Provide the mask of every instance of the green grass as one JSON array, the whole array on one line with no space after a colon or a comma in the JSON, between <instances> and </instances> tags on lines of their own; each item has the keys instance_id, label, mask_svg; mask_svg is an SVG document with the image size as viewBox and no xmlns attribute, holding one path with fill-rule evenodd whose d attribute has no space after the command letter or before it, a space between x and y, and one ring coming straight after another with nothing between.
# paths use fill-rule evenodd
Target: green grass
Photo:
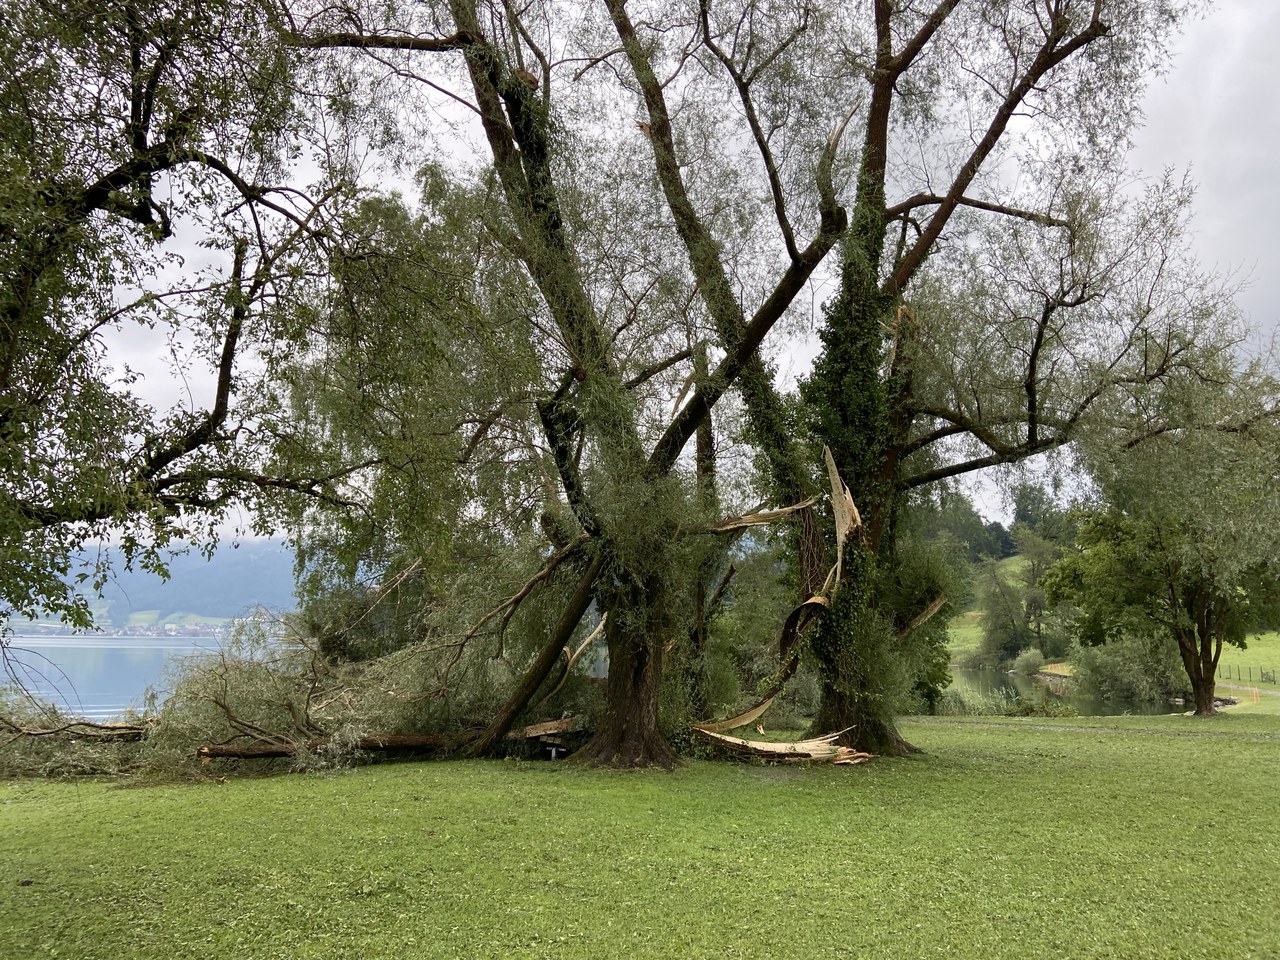
<instances>
[{"instance_id":1,"label":"green grass","mask_svg":"<svg viewBox=\"0 0 1280 960\"><path fill-rule=\"evenodd\" d=\"M1260 675L1262 670L1273 672L1280 681L1280 633L1271 632L1248 637L1246 648L1242 650L1231 646L1224 646L1219 662L1220 674L1230 670L1231 680L1223 678L1222 682L1238 683L1271 690L1280 690L1280 682L1262 683ZM1240 679L1235 679L1238 671Z\"/></svg>"},{"instance_id":2,"label":"green grass","mask_svg":"<svg viewBox=\"0 0 1280 960\"><path fill-rule=\"evenodd\" d=\"M952 620L948 627L949 638L948 650L953 663L962 657L977 650L982 640L981 612L973 609L959 615Z\"/></svg>"},{"instance_id":3,"label":"green grass","mask_svg":"<svg viewBox=\"0 0 1280 960\"><path fill-rule=\"evenodd\" d=\"M123 789L104 784L0 784L0 956L98 958L736 957L1013 958L1280 957L1280 916L1272 907L1280 876L1279 717L1241 713L1208 720L1167 717L915 721L904 730L928 755L849 768L782 768L694 762L673 775L584 772L559 764L451 763L381 766L340 773Z\"/></svg>"}]
</instances>

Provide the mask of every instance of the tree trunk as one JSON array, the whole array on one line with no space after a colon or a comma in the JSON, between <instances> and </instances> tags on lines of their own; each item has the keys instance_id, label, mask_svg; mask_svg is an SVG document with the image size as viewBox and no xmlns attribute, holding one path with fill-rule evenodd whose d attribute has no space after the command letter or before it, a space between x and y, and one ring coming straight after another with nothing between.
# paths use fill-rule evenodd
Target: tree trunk
<instances>
[{"instance_id":1,"label":"tree trunk","mask_svg":"<svg viewBox=\"0 0 1280 960\"><path fill-rule=\"evenodd\" d=\"M378 733L363 737L350 744L343 744L343 749L392 754L441 755L449 752L465 739L465 735L428 734L412 735L385 733ZM257 742L201 745L196 749L197 756L203 759L264 759L293 757L299 752L300 744L289 740L270 743ZM332 744L331 738L314 738L305 744L306 749L312 751L323 750Z\"/></svg>"},{"instance_id":2,"label":"tree trunk","mask_svg":"<svg viewBox=\"0 0 1280 960\"><path fill-rule=\"evenodd\" d=\"M824 682L821 706L810 730L810 737L841 730L847 730L836 742L840 745L851 747L858 751L881 756L905 756L922 752L919 748L906 741L897 729L892 713L865 709L858 699Z\"/></svg>"},{"instance_id":3,"label":"tree trunk","mask_svg":"<svg viewBox=\"0 0 1280 960\"><path fill-rule=\"evenodd\" d=\"M648 590L624 589L611 609L606 633L609 656L606 710L594 736L574 755L573 760L589 765L624 769L657 766L672 770L677 764L677 757L658 726L658 706L665 632L659 622L664 605L657 584L650 580Z\"/></svg>"},{"instance_id":4,"label":"tree trunk","mask_svg":"<svg viewBox=\"0 0 1280 960\"><path fill-rule=\"evenodd\" d=\"M1220 641L1215 644L1211 631L1206 628L1201 636L1193 629L1184 632L1180 631L1175 634L1183 664L1191 684L1195 706L1194 716L1214 716L1217 712L1215 702L1217 662L1221 647Z\"/></svg>"},{"instance_id":5,"label":"tree trunk","mask_svg":"<svg viewBox=\"0 0 1280 960\"><path fill-rule=\"evenodd\" d=\"M1195 716L1211 716L1217 713L1215 702L1215 683L1214 678L1211 673L1207 678L1203 676L1191 678L1195 704Z\"/></svg>"},{"instance_id":6,"label":"tree trunk","mask_svg":"<svg viewBox=\"0 0 1280 960\"><path fill-rule=\"evenodd\" d=\"M824 621L819 624L811 645L822 676L822 700L810 736L846 731L836 743L864 752L887 756L903 756L920 751L900 737L894 721L894 707L903 694L904 675L897 669L898 641L891 625L875 607L875 559L868 549L851 543L846 546L844 576Z\"/></svg>"}]
</instances>

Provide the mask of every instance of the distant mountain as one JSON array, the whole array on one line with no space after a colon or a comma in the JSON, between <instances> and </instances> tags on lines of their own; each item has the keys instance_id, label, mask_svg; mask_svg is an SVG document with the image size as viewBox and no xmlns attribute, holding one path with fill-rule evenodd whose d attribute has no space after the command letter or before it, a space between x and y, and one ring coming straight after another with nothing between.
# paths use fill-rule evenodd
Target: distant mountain
<instances>
[{"instance_id":1,"label":"distant mountain","mask_svg":"<svg viewBox=\"0 0 1280 960\"><path fill-rule=\"evenodd\" d=\"M166 581L152 574L116 568L114 580L105 587L101 601L92 602L99 626L120 628L132 624L211 622L242 616L257 606L277 610L292 610L296 605L294 593L293 556L286 543L278 540L255 540L235 544L223 542L209 561L197 553L175 556L169 561L170 578Z\"/></svg>"}]
</instances>

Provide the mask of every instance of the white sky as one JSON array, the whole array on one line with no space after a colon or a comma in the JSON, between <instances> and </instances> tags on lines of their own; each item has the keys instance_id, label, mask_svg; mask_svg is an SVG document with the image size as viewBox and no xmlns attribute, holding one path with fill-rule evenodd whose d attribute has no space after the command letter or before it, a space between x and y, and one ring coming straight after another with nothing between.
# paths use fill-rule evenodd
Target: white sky
<instances>
[{"instance_id":1,"label":"white sky","mask_svg":"<svg viewBox=\"0 0 1280 960\"><path fill-rule=\"evenodd\" d=\"M1165 77L1152 81L1145 103L1146 125L1136 134L1131 166L1154 176L1167 166L1179 172L1188 169L1198 187L1193 224L1195 248L1203 265L1224 272L1241 271L1250 283L1237 300L1253 324L1268 332L1275 331L1280 315L1280 192L1275 151L1280 148L1280 100L1275 79L1280 28L1280 5L1273 0L1221 0L1203 19L1190 23L1176 47L1173 68Z\"/></svg>"}]
</instances>

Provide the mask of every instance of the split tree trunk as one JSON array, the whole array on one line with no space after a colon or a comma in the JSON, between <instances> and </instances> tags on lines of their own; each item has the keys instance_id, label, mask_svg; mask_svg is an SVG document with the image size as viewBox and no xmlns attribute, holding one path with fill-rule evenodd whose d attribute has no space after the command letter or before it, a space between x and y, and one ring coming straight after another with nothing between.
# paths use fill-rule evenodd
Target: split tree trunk
<instances>
[{"instance_id":1,"label":"split tree trunk","mask_svg":"<svg viewBox=\"0 0 1280 960\"><path fill-rule=\"evenodd\" d=\"M881 756L905 756L922 752L919 748L906 741L899 732L892 714L887 712L863 709L856 698L824 682L821 706L811 728L811 735L840 730L847 730L835 743L858 751Z\"/></svg>"}]
</instances>

